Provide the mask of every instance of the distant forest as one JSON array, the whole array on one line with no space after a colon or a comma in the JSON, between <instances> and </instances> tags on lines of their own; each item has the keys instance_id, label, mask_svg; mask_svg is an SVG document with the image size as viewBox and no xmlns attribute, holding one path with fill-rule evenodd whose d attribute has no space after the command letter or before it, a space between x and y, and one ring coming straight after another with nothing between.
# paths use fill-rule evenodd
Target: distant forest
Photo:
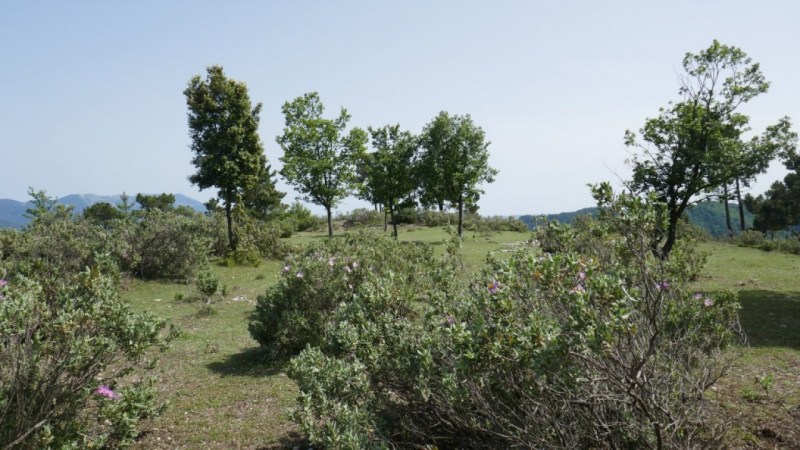
<instances>
[{"instance_id":1,"label":"distant forest","mask_svg":"<svg viewBox=\"0 0 800 450\"><path fill-rule=\"evenodd\" d=\"M714 237L721 237L727 235L724 206L721 202L710 201L697 204L688 208L684 215L691 223L705 230ZM527 224L530 229L534 228L536 219L540 217L545 217L549 220L556 221L563 223L571 223L577 216L588 215L596 216L597 212L597 207L590 207L571 212L564 212L556 214L538 215L528 215L520 216L520 219ZM740 231L738 225L738 205L730 202L729 206L732 215L731 220L733 227L734 233L738 234ZM752 228L754 215L745 208L745 220L747 228Z\"/></svg>"}]
</instances>

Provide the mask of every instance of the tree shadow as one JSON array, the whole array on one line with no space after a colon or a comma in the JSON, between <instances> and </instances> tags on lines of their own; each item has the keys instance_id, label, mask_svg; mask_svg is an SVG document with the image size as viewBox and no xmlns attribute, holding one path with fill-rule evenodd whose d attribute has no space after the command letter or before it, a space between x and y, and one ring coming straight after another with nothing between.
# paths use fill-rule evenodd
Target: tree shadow
<instances>
[{"instance_id":1,"label":"tree shadow","mask_svg":"<svg viewBox=\"0 0 800 450\"><path fill-rule=\"evenodd\" d=\"M296 449L310 449L312 448L307 438L294 431L292 431L283 435L276 443L258 448L257 450L273 450Z\"/></svg>"},{"instance_id":2,"label":"tree shadow","mask_svg":"<svg viewBox=\"0 0 800 450\"><path fill-rule=\"evenodd\" d=\"M747 336L750 345L754 347L782 347L794 349L800 349L800 292L779 292L763 290L743 290L738 292L738 298L741 306L740 321Z\"/></svg>"},{"instance_id":3,"label":"tree shadow","mask_svg":"<svg viewBox=\"0 0 800 450\"><path fill-rule=\"evenodd\" d=\"M259 377L270 376L280 373L284 368L283 362L270 359L267 351L261 347L252 347L241 352L225 356L225 360L212 362L206 365L211 371L222 376Z\"/></svg>"}]
</instances>

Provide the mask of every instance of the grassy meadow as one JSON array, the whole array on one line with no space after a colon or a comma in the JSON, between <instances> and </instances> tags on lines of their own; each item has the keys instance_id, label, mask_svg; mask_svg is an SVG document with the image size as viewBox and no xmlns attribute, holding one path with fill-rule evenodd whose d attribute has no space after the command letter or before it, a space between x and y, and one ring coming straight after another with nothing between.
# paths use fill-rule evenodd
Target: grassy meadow
<instances>
[{"instance_id":1,"label":"grassy meadow","mask_svg":"<svg viewBox=\"0 0 800 450\"><path fill-rule=\"evenodd\" d=\"M183 332L163 357L157 369L160 395L171 404L164 415L147 423L136 448L244 448L253 449L290 448L304 444L303 437L297 434L290 415L297 389L278 367L272 366L247 332L247 324L257 296L276 280L281 266L280 261L266 261L258 267L223 267L212 264L212 269L226 287L226 294L210 305L188 302L177 297L191 297L193 287L189 285L132 281L124 295L135 307L171 319ZM800 313L800 256L766 252L713 242L702 245L709 254L707 267L695 287L701 291L737 290L742 307L741 320L750 344L735 351L742 353L727 377L711 390L709 398L715 405L714 413L731 422L732 447L771 448L800 448ZM507 232L486 234L465 232L463 251L469 270L479 270L490 251L501 255L528 244L530 233ZM437 253L443 253L448 234L440 228L412 227L401 227L399 239L432 244ZM288 240L290 244L298 245L326 238L323 233L301 233Z\"/></svg>"}]
</instances>

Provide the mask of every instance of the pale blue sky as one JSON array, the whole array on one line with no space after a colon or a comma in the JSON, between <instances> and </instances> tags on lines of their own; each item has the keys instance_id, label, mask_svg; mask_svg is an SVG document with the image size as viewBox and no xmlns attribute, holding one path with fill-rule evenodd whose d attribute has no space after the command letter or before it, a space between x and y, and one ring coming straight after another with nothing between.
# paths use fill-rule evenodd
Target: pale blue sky
<instances>
[{"instance_id":1,"label":"pale blue sky","mask_svg":"<svg viewBox=\"0 0 800 450\"><path fill-rule=\"evenodd\" d=\"M331 116L343 105L352 115L352 126L397 124L416 133L442 109L454 114L471 114L492 142L490 164L501 172L480 201L482 214L529 214L572 210L593 204L585 184L627 176L624 130L637 129L662 106L677 98L678 74L683 53L705 49L714 38L743 49L760 64L772 88L745 108L756 131L786 115L800 121L800 3L793 1L543 2L525 1L216 1L5 1L0 2L0 171L0 198L26 199L29 185L53 195L180 192L205 201L214 191L198 192L186 179L192 172L183 88L191 77L213 64L222 64L228 76L248 83L252 100L264 103L260 131L268 160L278 169L281 152L275 141L283 126L281 103L310 91L318 91ZM785 173L777 164L754 188L759 193ZM337 209L343 212L363 204L350 198Z\"/></svg>"}]
</instances>

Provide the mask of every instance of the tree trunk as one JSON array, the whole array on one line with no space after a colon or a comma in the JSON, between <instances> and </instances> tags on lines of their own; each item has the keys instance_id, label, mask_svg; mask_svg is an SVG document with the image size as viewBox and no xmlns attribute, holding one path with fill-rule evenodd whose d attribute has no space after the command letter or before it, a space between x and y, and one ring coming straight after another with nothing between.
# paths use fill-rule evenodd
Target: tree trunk
<instances>
[{"instance_id":1,"label":"tree trunk","mask_svg":"<svg viewBox=\"0 0 800 450\"><path fill-rule=\"evenodd\" d=\"M444 211L444 202L440 200L438 202L438 208L439 212L440 212Z\"/></svg>"},{"instance_id":2,"label":"tree trunk","mask_svg":"<svg viewBox=\"0 0 800 450\"><path fill-rule=\"evenodd\" d=\"M388 219L387 221L388 214L387 216L388 212L385 208L384 211L384 232L386 232L388 228Z\"/></svg>"},{"instance_id":3,"label":"tree trunk","mask_svg":"<svg viewBox=\"0 0 800 450\"><path fill-rule=\"evenodd\" d=\"M463 197L459 197L458 208L458 215L459 213L458 220L458 236L462 238L463 224Z\"/></svg>"},{"instance_id":4,"label":"tree trunk","mask_svg":"<svg viewBox=\"0 0 800 450\"><path fill-rule=\"evenodd\" d=\"M394 206L393 202L390 201L388 205L388 210L391 217L391 220L393 228L393 236L395 240L398 239L398 233L397 224L395 218L394 210Z\"/></svg>"},{"instance_id":5,"label":"tree trunk","mask_svg":"<svg viewBox=\"0 0 800 450\"><path fill-rule=\"evenodd\" d=\"M730 210L728 200L728 188L727 184L723 184L723 194L724 208L726 220L726 225L728 232L728 236L731 237L734 235L730 216Z\"/></svg>"},{"instance_id":6,"label":"tree trunk","mask_svg":"<svg viewBox=\"0 0 800 450\"><path fill-rule=\"evenodd\" d=\"M738 204L740 223L740 230L743 231L746 229L745 218L744 206L742 200L740 188L740 182L738 178L736 180L736 195Z\"/></svg>"},{"instance_id":7,"label":"tree trunk","mask_svg":"<svg viewBox=\"0 0 800 450\"><path fill-rule=\"evenodd\" d=\"M659 258L663 260L667 259L675 243L676 239L676 235L677 223L680 218L680 214L673 214L671 213L669 218L667 234L667 238L660 252Z\"/></svg>"},{"instance_id":8,"label":"tree trunk","mask_svg":"<svg viewBox=\"0 0 800 450\"><path fill-rule=\"evenodd\" d=\"M332 214L331 209L330 207L326 207L327 218L328 232L328 238L332 238L333 235L332 230Z\"/></svg>"},{"instance_id":9,"label":"tree trunk","mask_svg":"<svg viewBox=\"0 0 800 450\"><path fill-rule=\"evenodd\" d=\"M232 251L236 251L236 244L232 226L232 210L231 203L230 199L226 196L225 203L225 209L227 225L227 231L229 243L229 247Z\"/></svg>"}]
</instances>

